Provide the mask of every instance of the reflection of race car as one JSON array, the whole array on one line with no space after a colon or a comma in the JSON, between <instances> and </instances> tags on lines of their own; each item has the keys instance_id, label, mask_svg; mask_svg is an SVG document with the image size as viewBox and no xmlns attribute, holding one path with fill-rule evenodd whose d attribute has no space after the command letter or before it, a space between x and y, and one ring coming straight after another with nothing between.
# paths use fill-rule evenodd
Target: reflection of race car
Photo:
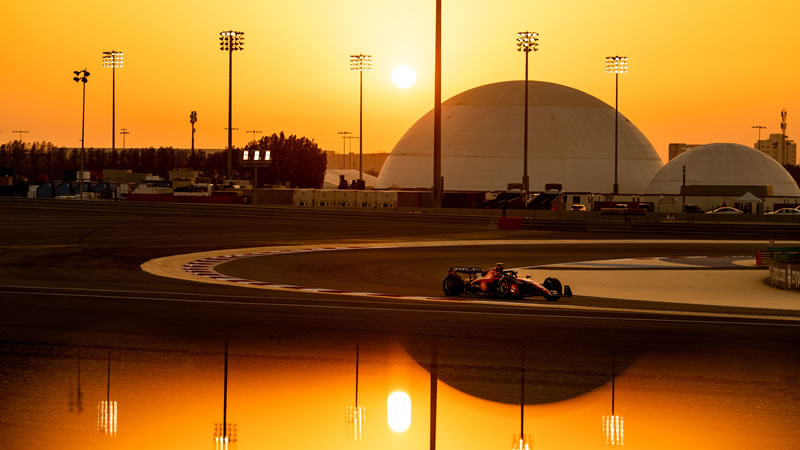
<instances>
[{"instance_id":1,"label":"reflection of race car","mask_svg":"<svg viewBox=\"0 0 800 450\"><path fill-rule=\"evenodd\" d=\"M561 297L572 297L572 292L568 285L563 286L557 278L548 277L541 284L528 278L518 278L516 271L504 270L503 265L499 263L492 269L485 271L478 267L451 267L443 282L443 291L446 296L458 296L464 294L478 296L505 298L521 298L533 296L542 296L548 301L556 301Z\"/></svg>"}]
</instances>

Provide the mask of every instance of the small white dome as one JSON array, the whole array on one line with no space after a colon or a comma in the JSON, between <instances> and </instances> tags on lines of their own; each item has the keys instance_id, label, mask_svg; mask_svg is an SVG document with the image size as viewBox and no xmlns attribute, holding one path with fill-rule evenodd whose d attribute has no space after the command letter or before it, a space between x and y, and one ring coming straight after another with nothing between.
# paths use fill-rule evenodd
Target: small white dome
<instances>
[{"instance_id":1,"label":"small white dome","mask_svg":"<svg viewBox=\"0 0 800 450\"><path fill-rule=\"evenodd\" d=\"M800 196L800 189L790 174L776 161L758 150L743 145L730 143L713 143L694 148L676 157L662 168L655 176L646 190L646 194L680 194L682 183L682 167L686 165L686 185L717 185L772 186L772 196Z\"/></svg>"},{"instance_id":2,"label":"small white dome","mask_svg":"<svg viewBox=\"0 0 800 450\"><path fill-rule=\"evenodd\" d=\"M531 190L543 190L546 183L560 183L565 191L580 192L611 192L614 179L614 108L587 93L565 86L548 82L529 81L528 168ZM485 85L460 93L442 104L442 170L445 190L504 190L508 183L521 182L523 173L524 81L508 81ZM376 188L430 188L432 184L433 110L416 122L398 142L382 168ZM619 126L618 164L620 192L640 194L664 164L646 137L620 113Z\"/></svg>"}]
</instances>

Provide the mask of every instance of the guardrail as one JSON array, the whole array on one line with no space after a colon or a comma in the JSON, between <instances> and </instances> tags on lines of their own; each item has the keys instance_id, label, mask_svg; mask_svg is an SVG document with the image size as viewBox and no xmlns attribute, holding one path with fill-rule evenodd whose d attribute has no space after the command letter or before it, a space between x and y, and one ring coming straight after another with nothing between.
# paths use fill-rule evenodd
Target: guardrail
<instances>
[{"instance_id":1,"label":"guardrail","mask_svg":"<svg viewBox=\"0 0 800 450\"><path fill-rule=\"evenodd\" d=\"M779 262L772 260L769 265L769 269L770 275L769 279L772 286L783 289L800 289L800 264L790 264Z\"/></svg>"},{"instance_id":2,"label":"guardrail","mask_svg":"<svg viewBox=\"0 0 800 450\"><path fill-rule=\"evenodd\" d=\"M759 266L769 266L772 261L788 264L800 264L800 247L784 247L776 248L778 247L767 250L756 252L756 264Z\"/></svg>"}]
</instances>

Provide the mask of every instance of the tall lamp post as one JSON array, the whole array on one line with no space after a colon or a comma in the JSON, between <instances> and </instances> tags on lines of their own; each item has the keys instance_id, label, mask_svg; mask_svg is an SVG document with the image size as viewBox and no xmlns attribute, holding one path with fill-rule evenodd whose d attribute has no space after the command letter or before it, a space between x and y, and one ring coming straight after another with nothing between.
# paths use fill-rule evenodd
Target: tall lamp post
<instances>
[{"instance_id":1,"label":"tall lamp post","mask_svg":"<svg viewBox=\"0 0 800 450\"><path fill-rule=\"evenodd\" d=\"M524 149L523 172L523 177L522 181L523 187L523 191L527 194L529 190L528 161L528 56L531 51L538 52L538 33L534 32L525 31L517 33L517 50L525 53L525 73L524 96L524 134L523 143Z\"/></svg>"},{"instance_id":2,"label":"tall lamp post","mask_svg":"<svg viewBox=\"0 0 800 450\"><path fill-rule=\"evenodd\" d=\"M255 136L257 134L262 134L262 131L258 130L248 130L245 132L253 135L252 140L252 141L256 141Z\"/></svg>"},{"instance_id":3,"label":"tall lamp post","mask_svg":"<svg viewBox=\"0 0 800 450\"><path fill-rule=\"evenodd\" d=\"M229 87L228 118L228 134L227 151L228 155L227 160L227 178L230 179L232 175L232 133L233 129L232 124L232 55L234 51L243 50L244 42L244 32L229 30L220 32L220 50L229 52Z\"/></svg>"},{"instance_id":4,"label":"tall lamp post","mask_svg":"<svg viewBox=\"0 0 800 450\"><path fill-rule=\"evenodd\" d=\"M194 148L195 150L194 145L195 125L197 121L197 112L195 111L191 111L190 115L191 131L192 131L191 138L191 149L193 152Z\"/></svg>"},{"instance_id":5,"label":"tall lamp post","mask_svg":"<svg viewBox=\"0 0 800 450\"><path fill-rule=\"evenodd\" d=\"M112 50L112 51L103 51L103 66L112 68L112 150L115 149L115 73L115 68L123 68L123 52Z\"/></svg>"},{"instance_id":6,"label":"tall lamp post","mask_svg":"<svg viewBox=\"0 0 800 450\"><path fill-rule=\"evenodd\" d=\"M628 69L628 57L616 56L606 57L606 73L611 73L615 74L615 128L614 151L614 175L613 194L619 194L618 173L618 97L618 76L622 73L627 73Z\"/></svg>"},{"instance_id":7,"label":"tall lamp post","mask_svg":"<svg viewBox=\"0 0 800 450\"><path fill-rule=\"evenodd\" d=\"M359 72L360 85L359 96L359 136L362 137L359 141L359 183L363 178L362 164L363 160L363 72L372 70L372 59L371 55L361 54L351 55L351 69Z\"/></svg>"},{"instance_id":8,"label":"tall lamp post","mask_svg":"<svg viewBox=\"0 0 800 450\"><path fill-rule=\"evenodd\" d=\"M85 145L84 140L85 132L85 88L88 81L88 77L90 74L86 69L74 71L75 76L73 77L73 81L82 83L82 115L81 138L81 147L79 175L80 189L80 199L83 200L83 174L84 166L83 168L84 159Z\"/></svg>"},{"instance_id":9,"label":"tall lamp post","mask_svg":"<svg viewBox=\"0 0 800 450\"><path fill-rule=\"evenodd\" d=\"M756 125L752 126L753 129L757 129L757 140L755 148L760 150L760 145L761 137L760 139L762 129L766 129L766 127L761 125Z\"/></svg>"},{"instance_id":10,"label":"tall lamp post","mask_svg":"<svg viewBox=\"0 0 800 450\"><path fill-rule=\"evenodd\" d=\"M340 168L344 169L345 167L346 148L345 147L348 136L348 135L352 135L352 133L348 131L341 131L336 134L342 135L343 143L343 148L342 161L340 167Z\"/></svg>"},{"instance_id":11,"label":"tall lamp post","mask_svg":"<svg viewBox=\"0 0 800 450\"><path fill-rule=\"evenodd\" d=\"M120 133L123 137L123 149L127 148L126 147L126 135L130 134L130 131L126 128L122 128L120 132Z\"/></svg>"},{"instance_id":12,"label":"tall lamp post","mask_svg":"<svg viewBox=\"0 0 800 450\"><path fill-rule=\"evenodd\" d=\"M788 156L786 150L786 139L787 117L787 113L786 109L781 109L781 128L782 132L781 139L781 153L779 161L781 165L789 163L787 162ZM794 161L791 162L794 163Z\"/></svg>"},{"instance_id":13,"label":"tall lamp post","mask_svg":"<svg viewBox=\"0 0 800 450\"><path fill-rule=\"evenodd\" d=\"M22 141L22 134L26 134L30 132L27 130L15 130L11 132L19 134L19 139L21 143Z\"/></svg>"}]
</instances>

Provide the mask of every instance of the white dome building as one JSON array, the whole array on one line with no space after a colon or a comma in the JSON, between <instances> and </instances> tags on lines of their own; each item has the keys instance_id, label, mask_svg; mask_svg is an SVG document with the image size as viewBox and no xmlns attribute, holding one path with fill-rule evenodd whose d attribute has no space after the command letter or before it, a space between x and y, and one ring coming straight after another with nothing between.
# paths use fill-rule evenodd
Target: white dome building
<instances>
[{"instance_id":1,"label":"white dome building","mask_svg":"<svg viewBox=\"0 0 800 450\"><path fill-rule=\"evenodd\" d=\"M730 143L713 143L694 148L674 158L657 173L646 190L646 194L680 194L683 174L681 169L686 166L686 185L721 186L743 186L766 187L771 196L800 196L800 189L790 174L776 161L758 150L743 145Z\"/></svg>"},{"instance_id":2,"label":"white dome building","mask_svg":"<svg viewBox=\"0 0 800 450\"><path fill-rule=\"evenodd\" d=\"M528 148L530 187L532 191L543 190L546 183L561 183L565 192L612 193L614 177L614 108L587 93L559 84L531 81L529 85L529 101ZM521 183L523 156L524 81L509 81L485 85L460 93L442 104L442 172L445 190L468 191L504 190L508 183ZM415 123L398 142L382 168L376 188L431 188L433 175L433 110ZM621 193L641 193L664 164L647 138L626 117L619 115L618 177Z\"/></svg>"}]
</instances>

